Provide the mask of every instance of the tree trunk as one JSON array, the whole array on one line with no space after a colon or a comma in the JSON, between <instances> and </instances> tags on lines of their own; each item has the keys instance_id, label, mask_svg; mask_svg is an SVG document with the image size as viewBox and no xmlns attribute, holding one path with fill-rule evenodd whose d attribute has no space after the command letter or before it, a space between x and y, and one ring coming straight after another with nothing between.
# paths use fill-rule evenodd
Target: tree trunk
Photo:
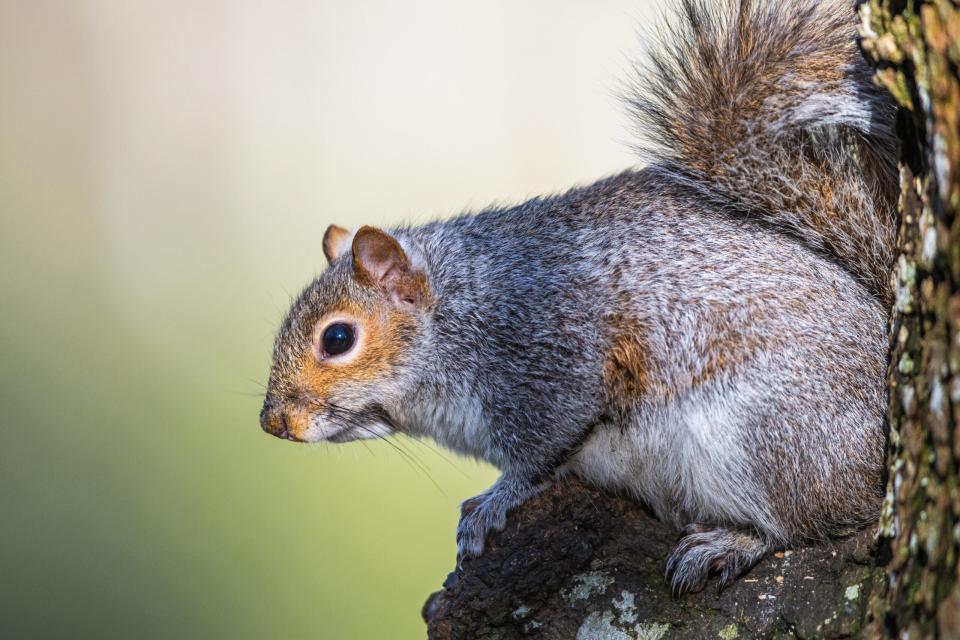
<instances>
[{"instance_id":1,"label":"tree trunk","mask_svg":"<svg viewBox=\"0 0 960 640\"><path fill-rule=\"evenodd\" d=\"M960 584L957 561L960 550L960 493L957 486L960 454L960 290L960 231L956 214L960 201L960 74L960 8L956 1L908 2L888 0L873 0L861 9L864 19L864 46L878 66L876 77L901 104L900 135L903 144L901 168L901 255L896 269L897 297L891 332L889 474L888 493L880 525L880 549L888 578L871 600L869 630L876 637L897 636L907 630L909 638L960 638Z\"/></svg>"},{"instance_id":2,"label":"tree trunk","mask_svg":"<svg viewBox=\"0 0 960 640\"><path fill-rule=\"evenodd\" d=\"M423 607L431 639L576 638L580 639L755 638L960 638L960 313L960 240L957 213L960 204L960 20L959 0L870 0L862 5L864 51L877 63L877 81L888 88L902 107L897 125L902 142L901 253L896 269L897 293L891 328L889 482L878 534L872 530L820 547L794 550L767 559L721 595L709 591L673 600L663 573L663 564L676 534L631 502L568 480L511 513L506 530L490 537L486 553L455 571Z\"/></svg>"}]
</instances>

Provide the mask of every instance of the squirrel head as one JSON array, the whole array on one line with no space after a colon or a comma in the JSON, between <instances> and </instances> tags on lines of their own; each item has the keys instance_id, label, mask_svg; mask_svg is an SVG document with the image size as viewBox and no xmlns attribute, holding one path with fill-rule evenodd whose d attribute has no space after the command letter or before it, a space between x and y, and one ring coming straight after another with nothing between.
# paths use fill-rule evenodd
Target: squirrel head
<instances>
[{"instance_id":1,"label":"squirrel head","mask_svg":"<svg viewBox=\"0 0 960 640\"><path fill-rule=\"evenodd\" d=\"M327 440L336 442L383 437L396 429L386 408L401 400L405 391L404 377L425 334L433 297L426 274L416 267L396 237L380 229L366 226L353 233L336 225L327 228L322 245L329 267L296 298L276 338L267 391L260 417L262 429L278 437L304 442Z\"/></svg>"}]
</instances>

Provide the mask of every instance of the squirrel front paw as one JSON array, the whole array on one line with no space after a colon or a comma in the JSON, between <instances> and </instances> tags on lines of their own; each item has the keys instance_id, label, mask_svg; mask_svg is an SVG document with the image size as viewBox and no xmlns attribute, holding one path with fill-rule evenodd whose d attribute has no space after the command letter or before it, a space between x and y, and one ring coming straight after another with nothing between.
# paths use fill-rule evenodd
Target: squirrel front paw
<instances>
[{"instance_id":1,"label":"squirrel front paw","mask_svg":"<svg viewBox=\"0 0 960 640\"><path fill-rule=\"evenodd\" d=\"M458 554L457 565L459 569L464 558L478 556L483 552L487 535L492 531L502 530L505 526L508 512L535 495L545 487L549 481L545 481L538 484L530 482L525 476L515 473L505 473L488 491L464 502L461 506L461 516L457 531Z\"/></svg>"},{"instance_id":2,"label":"squirrel front paw","mask_svg":"<svg viewBox=\"0 0 960 640\"><path fill-rule=\"evenodd\" d=\"M461 516L457 530L458 558L458 566L465 557L478 557L484 549L486 537L489 532L502 530L506 523L506 517L507 507L498 498L496 493L488 493L479 495L464 502L461 506Z\"/></svg>"}]
</instances>

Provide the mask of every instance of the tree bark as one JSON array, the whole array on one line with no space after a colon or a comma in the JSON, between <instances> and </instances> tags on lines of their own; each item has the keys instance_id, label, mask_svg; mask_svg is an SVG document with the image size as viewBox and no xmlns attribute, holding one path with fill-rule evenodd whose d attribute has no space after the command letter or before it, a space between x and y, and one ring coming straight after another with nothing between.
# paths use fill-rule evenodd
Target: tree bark
<instances>
[{"instance_id":1,"label":"tree bark","mask_svg":"<svg viewBox=\"0 0 960 640\"><path fill-rule=\"evenodd\" d=\"M901 105L897 128L902 142L900 255L895 272L897 291L891 323L888 489L879 527L827 545L788 552L768 558L721 595L709 591L673 600L662 567L677 534L625 498L608 495L570 479L511 513L506 530L490 537L487 551L449 575L442 590L432 595L423 610L430 638L506 640L512 638L644 639L689 638L960 638L960 314L960 201L960 7L957 0L870 0L861 5L863 48L877 66L876 78Z\"/></svg>"},{"instance_id":2,"label":"tree bark","mask_svg":"<svg viewBox=\"0 0 960 640\"><path fill-rule=\"evenodd\" d=\"M775 554L719 596L711 585L703 592L674 599L663 573L665 559L676 540L676 531L648 515L632 500L607 494L568 479L511 513L506 529L489 537L486 552L449 575L443 589L431 596L423 610L430 638L437 640L506 640L516 638L638 639L722 639L768 637L849 638L859 633L869 593L883 574L874 568L872 530L830 545Z\"/></svg>"},{"instance_id":3,"label":"tree bark","mask_svg":"<svg viewBox=\"0 0 960 640\"><path fill-rule=\"evenodd\" d=\"M901 173L901 254L896 270L897 294L891 332L889 474L888 493L879 527L880 550L888 576L870 602L868 628L872 637L898 637L906 631L909 638L960 638L960 585L957 560L960 549L960 494L957 487L960 456L960 290L960 250L957 211L960 201L960 74L960 8L955 0L913 1L873 0L860 9L864 17L863 46L877 64L876 79L889 89L902 108L899 126L902 144Z\"/></svg>"}]
</instances>

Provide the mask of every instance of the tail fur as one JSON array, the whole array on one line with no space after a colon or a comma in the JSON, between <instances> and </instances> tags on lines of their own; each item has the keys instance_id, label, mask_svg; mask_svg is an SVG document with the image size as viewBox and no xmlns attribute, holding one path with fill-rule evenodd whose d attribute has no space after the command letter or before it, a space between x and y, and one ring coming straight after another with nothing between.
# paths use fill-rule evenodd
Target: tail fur
<instances>
[{"instance_id":1,"label":"tail fur","mask_svg":"<svg viewBox=\"0 0 960 640\"><path fill-rule=\"evenodd\" d=\"M702 189L710 200L740 215L757 217L833 256L884 301L890 302L890 274L896 246L897 143L894 133L895 108L885 92L871 82L871 70L858 50L855 13L852 4L833 0L682 0L676 18L667 26L647 64L638 67L627 100L644 143L640 150L655 168Z\"/></svg>"}]
</instances>

